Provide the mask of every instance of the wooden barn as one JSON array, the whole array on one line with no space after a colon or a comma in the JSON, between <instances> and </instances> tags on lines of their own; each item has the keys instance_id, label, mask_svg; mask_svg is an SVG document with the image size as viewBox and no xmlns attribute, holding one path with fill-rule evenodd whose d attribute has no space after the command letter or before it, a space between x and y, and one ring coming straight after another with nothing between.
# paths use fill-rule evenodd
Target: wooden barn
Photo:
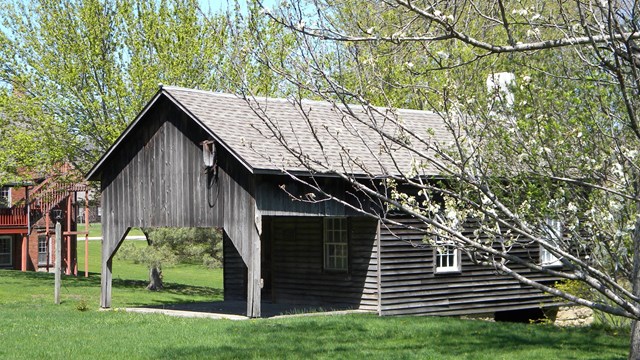
<instances>
[{"instance_id":1,"label":"wooden barn","mask_svg":"<svg viewBox=\"0 0 640 360\"><path fill-rule=\"evenodd\" d=\"M85 201L81 206L78 200L79 193L86 198L87 188L84 184L69 183L60 180L68 175L70 167L66 165L61 167L62 174L35 177L29 181L18 183L12 183L0 185L0 268L13 269L24 271L52 271L55 259L55 244L54 229L55 223L51 216L51 210L55 208L60 209L62 216L61 225L63 233L61 254L63 271L68 275L77 275L77 245L78 235L82 236L86 241L89 231L78 231L79 212L87 205Z\"/></svg>"},{"instance_id":2,"label":"wooden barn","mask_svg":"<svg viewBox=\"0 0 640 360\"><path fill-rule=\"evenodd\" d=\"M507 276L498 275L491 269L475 265L457 250L438 251L424 244L422 232L398 226L388 226L345 205L374 206L342 180L329 174L309 174L296 156L316 155L325 163L352 169L354 174L363 169L390 169L392 160L371 156L371 147L379 146L380 136L348 123L329 103L305 101L297 106L285 99L260 99L252 106L238 96L174 87L162 87L159 91L87 175L88 179L101 182L103 235L101 307L111 307L112 258L131 227L215 227L224 230L224 299L247 299L247 317L261 316L261 302L312 304L328 307L349 307L376 312L381 315L411 314L422 315L456 315L536 308L551 301L550 297ZM404 121L429 130L433 136L448 136L440 117L430 112L398 110ZM284 150L278 137L260 117L262 110L278 123L279 128L291 132L286 140L292 149L300 148L301 154ZM321 199L290 175L318 183L335 195L337 199ZM316 131L311 131L304 118L317 122ZM341 154L348 150L352 162L346 164ZM414 219L396 219L419 226ZM545 274L531 274L545 282ZM400 154L398 158L410 161L410 156ZM318 146L317 137L327 138ZM392 125L382 125L393 131Z\"/></svg>"}]
</instances>

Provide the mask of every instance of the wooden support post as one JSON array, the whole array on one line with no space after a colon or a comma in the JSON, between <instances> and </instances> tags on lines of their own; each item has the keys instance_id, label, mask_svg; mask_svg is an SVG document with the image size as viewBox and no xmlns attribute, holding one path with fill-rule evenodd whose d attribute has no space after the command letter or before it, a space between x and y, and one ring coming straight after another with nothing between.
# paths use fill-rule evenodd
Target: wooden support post
<instances>
[{"instance_id":1,"label":"wooden support post","mask_svg":"<svg viewBox=\"0 0 640 360\"><path fill-rule=\"evenodd\" d=\"M78 252L77 254L78 239L77 235L75 235L75 241L72 241L74 237L70 236L69 241L74 243L73 256L72 260L73 266L73 272L74 276L78 276ZM75 223L76 232L78 227L77 221L78 217L77 194L76 190L73 193L73 203L70 204L70 208L72 205L73 212L72 210L73 216L73 223ZM71 231L71 228L67 229ZM71 225L71 221L70 222Z\"/></svg>"},{"instance_id":2,"label":"wooden support post","mask_svg":"<svg viewBox=\"0 0 640 360\"><path fill-rule=\"evenodd\" d=\"M71 235L65 236L66 244L66 265L67 263L66 270L66 275L71 275L73 267L72 253L71 242ZM67 198L67 221L66 228L69 232L71 228L71 219L72 215L71 202L71 193L68 193Z\"/></svg>"},{"instance_id":3,"label":"wooden support post","mask_svg":"<svg viewBox=\"0 0 640 360\"><path fill-rule=\"evenodd\" d=\"M250 242L250 260L247 265L248 269L247 284L247 316L249 317L256 318L261 316L261 290L262 286L261 271L261 251L260 236L255 228L250 233L252 238Z\"/></svg>"},{"instance_id":4,"label":"wooden support post","mask_svg":"<svg viewBox=\"0 0 640 360\"><path fill-rule=\"evenodd\" d=\"M60 221L58 219L55 226L56 245L55 254L55 277L54 300L55 304L60 304L60 296L61 278L62 256L62 250L61 252L62 244L62 234Z\"/></svg>"},{"instance_id":5,"label":"wooden support post","mask_svg":"<svg viewBox=\"0 0 640 360\"><path fill-rule=\"evenodd\" d=\"M25 272L27 271L28 253L28 237L26 234L22 234L21 258L21 271Z\"/></svg>"},{"instance_id":6,"label":"wooden support post","mask_svg":"<svg viewBox=\"0 0 640 360\"><path fill-rule=\"evenodd\" d=\"M84 212L85 228L85 277L88 277L89 271L88 273L89 265L89 249L88 251L89 245L88 241L89 235L88 237L89 229L89 215L88 198L89 194L88 190L85 190L85 200L84 202L85 208Z\"/></svg>"},{"instance_id":7,"label":"wooden support post","mask_svg":"<svg viewBox=\"0 0 640 360\"><path fill-rule=\"evenodd\" d=\"M111 308L112 276L112 262L111 258L105 261L105 254L103 253L102 267L101 278L101 295L100 304L101 308Z\"/></svg>"},{"instance_id":8,"label":"wooden support post","mask_svg":"<svg viewBox=\"0 0 640 360\"><path fill-rule=\"evenodd\" d=\"M51 242L50 235L49 230L50 232L50 216L49 211L50 210L46 209L45 214L45 235L47 243L47 255L46 268L47 274L50 270L51 248L52 243Z\"/></svg>"}]
</instances>

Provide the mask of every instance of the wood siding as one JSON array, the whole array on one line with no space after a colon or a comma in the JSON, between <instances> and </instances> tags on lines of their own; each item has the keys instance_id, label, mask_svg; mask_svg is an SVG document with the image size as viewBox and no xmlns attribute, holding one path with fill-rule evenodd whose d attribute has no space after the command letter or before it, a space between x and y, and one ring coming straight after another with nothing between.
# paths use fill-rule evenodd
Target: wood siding
<instances>
[{"instance_id":1,"label":"wood siding","mask_svg":"<svg viewBox=\"0 0 640 360\"><path fill-rule=\"evenodd\" d=\"M269 227L269 233L265 241L271 241L271 269L262 273L271 273L271 279L267 280L271 286L271 295L274 302L289 303L316 304L321 306L348 307L376 311L378 306L377 285L376 249L377 221L362 217L348 217L349 251L349 271L344 273L325 271L323 267L323 217L271 217L264 220Z\"/></svg>"},{"instance_id":2,"label":"wood siding","mask_svg":"<svg viewBox=\"0 0 640 360\"><path fill-rule=\"evenodd\" d=\"M215 183L210 185L202 164L200 142L207 139L207 135L192 124L188 117L168 102L161 102L146 114L144 125L136 128L128 139L110 158L101 179L103 216L102 221L105 241L108 245L102 255L111 257L130 227L209 227L222 225L221 202L216 196L220 193Z\"/></svg>"},{"instance_id":3,"label":"wood siding","mask_svg":"<svg viewBox=\"0 0 640 360\"><path fill-rule=\"evenodd\" d=\"M552 298L538 290L521 284L510 276L496 274L494 269L473 264L467 256L462 254L461 272L452 274L434 274L434 249L423 243L423 235L420 231L393 226L387 228L381 227L380 244L381 288L381 315L459 315L520 309L537 308L543 303L552 303ZM538 280L553 282L554 278L522 268L518 270ZM537 249L531 254L523 254L531 249L514 249L512 254L524 256L537 256ZM414 220L403 220L419 228L419 223Z\"/></svg>"},{"instance_id":4,"label":"wood siding","mask_svg":"<svg viewBox=\"0 0 640 360\"><path fill-rule=\"evenodd\" d=\"M320 194L309 187L287 176L256 175L256 197L258 208L263 216L357 216L361 214L339 202L323 198ZM358 193L354 190L346 191L347 185L340 179L325 177L310 178L300 177L305 181L314 182L326 192L339 199L358 207L368 207L368 202L362 199L356 199L353 194Z\"/></svg>"},{"instance_id":5,"label":"wood siding","mask_svg":"<svg viewBox=\"0 0 640 360\"><path fill-rule=\"evenodd\" d=\"M123 142L107 160L101 178L103 214L103 284L102 307L110 306L111 258L131 227L221 227L247 266L252 282L250 297L253 309L248 312L249 316L259 315L259 294L253 295L259 287L260 270L259 263L260 243L253 194L253 182L248 171L220 146L216 148L217 167L207 172L202 161L201 142L209 139L209 135L188 116L169 101L161 98L144 116Z\"/></svg>"},{"instance_id":6,"label":"wood siding","mask_svg":"<svg viewBox=\"0 0 640 360\"><path fill-rule=\"evenodd\" d=\"M247 267L243 261L239 253L227 235L223 235L223 276L224 300L246 300L247 296Z\"/></svg>"}]
</instances>

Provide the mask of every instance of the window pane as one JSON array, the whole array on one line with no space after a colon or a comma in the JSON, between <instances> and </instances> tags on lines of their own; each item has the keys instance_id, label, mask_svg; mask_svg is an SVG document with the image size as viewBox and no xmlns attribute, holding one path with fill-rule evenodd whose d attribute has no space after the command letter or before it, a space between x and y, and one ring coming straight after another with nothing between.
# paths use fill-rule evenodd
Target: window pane
<instances>
[{"instance_id":1,"label":"window pane","mask_svg":"<svg viewBox=\"0 0 640 360\"><path fill-rule=\"evenodd\" d=\"M2 237L4 238L0 238L0 265L10 265L12 264L11 253L11 243L12 239L8 237Z\"/></svg>"},{"instance_id":2,"label":"window pane","mask_svg":"<svg viewBox=\"0 0 640 360\"><path fill-rule=\"evenodd\" d=\"M324 261L325 269L334 270L346 271L348 267L348 251L347 222L345 218L325 218L324 223Z\"/></svg>"}]
</instances>

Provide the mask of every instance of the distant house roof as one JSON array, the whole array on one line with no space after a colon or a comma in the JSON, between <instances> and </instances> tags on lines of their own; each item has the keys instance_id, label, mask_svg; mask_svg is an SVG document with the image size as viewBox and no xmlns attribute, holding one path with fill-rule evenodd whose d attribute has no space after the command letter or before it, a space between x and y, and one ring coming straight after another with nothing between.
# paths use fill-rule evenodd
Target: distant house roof
<instances>
[{"instance_id":1,"label":"distant house roof","mask_svg":"<svg viewBox=\"0 0 640 360\"><path fill-rule=\"evenodd\" d=\"M391 139L401 139L420 151L432 157L433 153L425 143L433 141L446 142L452 137L440 116L432 112L400 109L392 110L377 108L380 113L371 117L366 115L362 106L351 106L359 121L343 113L344 107L338 107L328 102L302 100L299 104L288 99L266 98L252 98L248 100L236 95L174 87L164 86L89 172L86 178L97 181L103 163L159 98L164 95L184 111L200 126L231 153L253 173L269 173L286 171L305 172L309 171L296 156L301 155L305 161L313 162L315 171L330 173L332 169L353 174L383 176L409 170L415 163L414 158L421 158L398 144L392 144ZM435 175L439 173L431 164L422 169L422 174ZM385 118L384 113L398 115ZM396 117L402 126L397 126ZM390 153L384 150L390 148Z\"/></svg>"}]
</instances>

